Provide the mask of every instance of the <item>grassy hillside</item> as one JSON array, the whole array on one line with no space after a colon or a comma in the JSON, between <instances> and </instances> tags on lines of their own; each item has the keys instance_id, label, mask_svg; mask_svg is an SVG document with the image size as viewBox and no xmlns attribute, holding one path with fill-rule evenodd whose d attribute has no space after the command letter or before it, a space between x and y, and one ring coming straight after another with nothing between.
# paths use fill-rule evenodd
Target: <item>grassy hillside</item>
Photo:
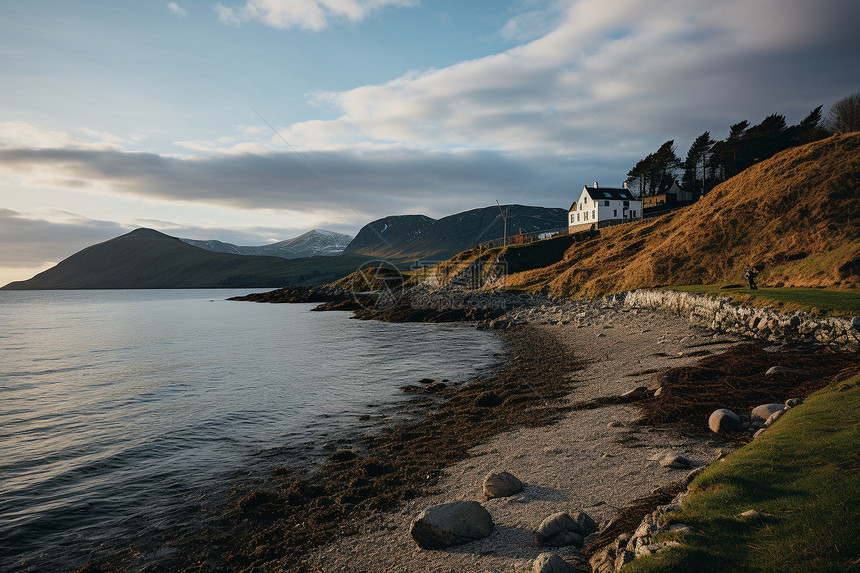
<instances>
[{"instance_id":1,"label":"grassy hillside","mask_svg":"<svg viewBox=\"0 0 860 573\"><path fill-rule=\"evenodd\" d=\"M127 234L87 248L69 257L55 266L28 280L10 283L3 289L194 288L247 287L270 287L323 284L352 272L368 258L360 256L318 257L290 260L275 257L235 255L208 251L187 244L176 238L148 229L139 229Z\"/></svg>"},{"instance_id":2,"label":"grassy hillside","mask_svg":"<svg viewBox=\"0 0 860 573\"><path fill-rule=\"evenodd\" d=\"M521 271L511 267L509 275L495 286L532 290L544 288L556 296L592 297L635 288L677 285L739 283L746 264L755 263L762 271L758 281L762 286L856 289L860 283L860 133L836 136L786 151L756 165L720 185L692 206L652 220L604 229L596 239L574 244L554 264ZM478 259L496 257L504 260L511 255L501 249L490 253L465 252L448 262L441 272Z\"/></svg>"}]
</instances>

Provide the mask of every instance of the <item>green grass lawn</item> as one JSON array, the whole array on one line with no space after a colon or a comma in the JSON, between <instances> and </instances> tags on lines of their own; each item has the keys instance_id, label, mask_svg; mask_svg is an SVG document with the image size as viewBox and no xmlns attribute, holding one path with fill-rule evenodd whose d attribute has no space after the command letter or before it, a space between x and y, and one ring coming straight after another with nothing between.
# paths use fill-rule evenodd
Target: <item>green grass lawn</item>
<instances>
[{"instance_id":1,"label":"green grass lawn","mask_svg":"<svg viewBox=\"0 0 860 573\"><path fill-rule=\"evenodd\" d=\"M859 375L844 381L834 383L807 398L804 404L791 410L754 442L734 452L724 461L715 463L693 482L691 490L680 511L670 516L671 521L689 524L693 530L677 538L684 546L667 549L654 556L637 560L623 570L632 572L699 571L725 572L860 571L860 402L860 379ZM738 516L749 509L760 511L763 517L751 519Z\"/></svg>"},{"instance_id":2,"label":"green grass lawn","mask_svg":"<svg viewBox=\"0 0 860 573\"><path fill-rule=\"evenodd\" d=\"M756 290L745 288L723 288L730 285L689 285L665 287L670 290L699 293L715 296L726 296L740 304L762 307L769 306L784 312L790 312L796 310L819 311L825 314L835 316L853 316L860 315L860 291L856 290L847 291L807 288L763 288Z\"/></svg>"}]
</instances>

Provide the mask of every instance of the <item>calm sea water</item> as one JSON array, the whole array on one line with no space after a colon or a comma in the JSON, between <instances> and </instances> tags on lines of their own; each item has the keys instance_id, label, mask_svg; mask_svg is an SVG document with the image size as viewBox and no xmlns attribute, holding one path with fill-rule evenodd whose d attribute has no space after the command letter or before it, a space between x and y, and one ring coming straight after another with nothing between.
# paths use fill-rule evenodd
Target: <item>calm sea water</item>
<instances>
[{"instance_id":1,"label":"calm sea water","mask_svg":"<svg viewBox=\"0 0 860 573\"><path fill-rule=\"evenodd\" d=\"M140 540L169 536L172 529L192 519L190 512L226 494L248 473L265 473L297 452L318 450L323 441L366 433L374 422L358 419L403 400L398 387L425 378L463 380L492 365L501 345L491 334L459 325L389 324L351 320L347 312L310 313L311 305L273 305L224 301L228 297L251 292L234 290L160 290L151 291L0 291L0 571L63 571Z\"/></svg>"}]
</instances>

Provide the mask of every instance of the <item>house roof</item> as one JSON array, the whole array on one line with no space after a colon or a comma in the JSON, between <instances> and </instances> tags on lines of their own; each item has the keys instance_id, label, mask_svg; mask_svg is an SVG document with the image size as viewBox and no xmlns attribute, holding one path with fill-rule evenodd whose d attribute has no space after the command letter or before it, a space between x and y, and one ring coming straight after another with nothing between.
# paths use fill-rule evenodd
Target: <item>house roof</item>
<instances>
[{"instance_id":1,"label":"house roof","mask_svg":"<svg viewBox=\"0 0 860 573\"><path fill-rule=\"evenodd\" d=\"M630 191L629 189L619 188L601 188L587 187L586 185L585 190L591 199L596 200L602 200L606 199L613 200L637 200Z\"/></svg>"}]
</instances>

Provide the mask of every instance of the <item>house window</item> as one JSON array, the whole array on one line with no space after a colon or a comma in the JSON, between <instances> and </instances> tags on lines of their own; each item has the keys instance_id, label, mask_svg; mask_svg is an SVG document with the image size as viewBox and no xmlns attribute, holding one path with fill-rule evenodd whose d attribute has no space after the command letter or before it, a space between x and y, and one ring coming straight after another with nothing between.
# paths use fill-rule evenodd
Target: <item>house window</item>
<instances>
[{"instance_id":1,"label":"house window","mask_svg":"<svg viewBox=\"0 0 860 573\"><path fill-rule=\"evenodd\" d=\"M607 200L604 201L604 206L608 206L607 207L609 206L609 201Z\"/></svg>"},{"instance_id":2,"label":"house window","mask_svg":"<svg viewBox=\"0 0 860 573\"><path fill-rule=\"evenodd\" d=\"M588 212L586 212L588 211L584 212L584 220L587 221L588 219Z\"/></svg>"},{"instance_id":3,"label":"house window","mask_svg":"<svg viewBox=\"0 0 860 573\"><path fill-rule=\"evenodd\" d=\"M570 218L570 224L573 224L574 222L574 217L573 213L570 213L569 220Z\"/></svg>"},{"instance_id":4,"label":"house window","mask_svg":"<svg viewBox=\"0 0 860 573\"><path fill-rule=\"evenodd\" d=\"M636 210L633 210L632 213L632 218L636 218L637 214Z\"/></svg>"},{"instance_id":5,"label":"house window","mask_svg":"<svg viewBox=\"0 0 860 573\"><path fill-rule=\"evenodd\" d=\"M596 211L592 211L592 218L595 219L596 219Z\"/></svg>"},{"instance_id":6,"label":"house window","mask_svg":"<svg viewBox=\"0 0 860 573\"><path fill-rule=\"evenodd\" d=\"M613 217L616 218L617 218L617 209L613 211Z\"/></svg>"},{"instance_id":7,"label":"house window","mask_svg":"<svg viewBox=\"0 0 860 573\"><path fill-rule=\"evenodd\" d=\"M628 208L629 206L629 201L625 200L624 202L623 200L623 207Z\"/></svg>"},{"instance_id":8,"label":"house window","mask_svg":"<svg viewBox=\"0 0 860 573\"><path fill-rule=\"evenodd\" d=\"M580 215L581 214L577 213L577 222L581 221L580 220Z\"/></svg>"}]
</instances>

